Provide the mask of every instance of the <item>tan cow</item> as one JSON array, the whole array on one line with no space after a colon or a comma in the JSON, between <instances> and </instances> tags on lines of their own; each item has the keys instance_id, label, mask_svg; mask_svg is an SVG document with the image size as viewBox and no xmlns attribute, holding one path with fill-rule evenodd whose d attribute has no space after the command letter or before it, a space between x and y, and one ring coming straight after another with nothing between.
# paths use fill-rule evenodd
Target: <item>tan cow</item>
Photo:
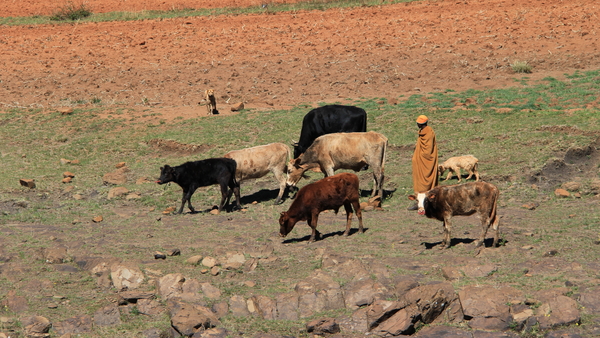
<instances>
[{"instance_id":1,"label":"tan cow","mask_svg":"<svg viewBox=\"0 0 600 338\"><path fill-rule=\"evenodd\" d=\"M479 179L479 174L477 170L478 166L478 159L471 155L452 157L446 160L443 164L439 165L439 175L442 176L447 169L449 171L445 181L451 178L453 174L457 175L459 183L461 180L461 175L460 168L465 169L469 174L466 180L470 179L474 174L477 182Z\"/></svg>"},{"instance_id":2,"label":"tan cow","mask_svg":"<svg viewBox=\"0 0 600 338\"><path fill-rule=\"evenodd\" d=\"M377 192L383 199L383 189L384 169L388 139L380 133L370 132L336 133L328 134L318 137L306 151L296 159L290 161L288 179L288 185L295 186L307 170L318 167L324 173L326 177L334 175L334 171L338 169L350 169L358 172L367 165L371 167L373 171L374 182L372 196Z\"/></svg>"},{"instance_id":3,"label":"tan cow","mask_svg":"<svg viewBox=\"0 0 600 338\"><path fill-rule=\"evenodd\" d=\"M274 204L280 204L286 187L287 165L288 161L291 157L291 151L288 146L282 143L272 143L270 144L239 150L232 151L224 155L225 158L230 158L236 160L237 166L235 178L239 182L250 179L254 179L262 177L272 171L280 187L279 194Z\"/></svg>"}]
</instances>

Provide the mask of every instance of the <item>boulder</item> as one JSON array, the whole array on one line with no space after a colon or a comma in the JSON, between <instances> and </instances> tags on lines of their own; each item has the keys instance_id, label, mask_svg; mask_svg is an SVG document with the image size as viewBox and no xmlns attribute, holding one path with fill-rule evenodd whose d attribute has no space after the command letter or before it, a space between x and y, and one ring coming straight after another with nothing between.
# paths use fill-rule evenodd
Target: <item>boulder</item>
<instances>
[{"instance_id":1,"label":"boulder","mask_svg":"<svg viewBox=\"0 0 600 338\"><path fill-rule=\"evenodd\" d=\"M307 332L312 333L315 335L319 335L339 333L340 331L340 327L338 323L332 318L325 318L323 319L318 319L310 321L306 325Z\"/></svg>"},{"instance_id":2,"label":"boulder","mask_svg":"<svg viewBox=\"0 0 600 338\"><path fill-rule=\"evenodd\" d=\"M471 319L468 324L473 329L503 331L509 329L513 319L508 303L520 303L525 301L522 291L509 287L496 288L491 286L468 286L459 292L460 299L465 316Z\"/></svg>"},{"instance_id":3,"label":"boulder","mask_svg":"<svg viewBox=\"0 0 600 338\"><path fill-rule=\"evenodd\" d=\"M369 305L378 299L383 299L390 295L390 293L386 287L380 283L370 278L366 278L364 279L352 281L346 284L343 288L344 299L346 308L354 310L360 307Z\"/></svg>"},{"instance_id":4,"label":"boulder","mask_svg":"<svg viewBox=\"0 0 600 338\"><path fill-rule=\"evenodd\" d=\"M40 316L33 316L25 318L22 323L24 331L26 337L50 337L49 331L52 325L48 319L44 317Z\"/></svg>"},{"instance_id":5,"label":"boulder","mask_svg":"<svg viewBox=\"0 0 600 338\"><path fill-rule=\"evenodd\" d=\"M198 332L203 332L204 330L212 328L220 324L219 320L211 310L203 306L190 304L177 300L172 299L167 302L168 309L171 316L171 327L180 334L180 335L190 337Z\"/></svg>"},{"instance_id":6,"label":"boulder","mask_svg":"<svg viewBox=\"0 0 600 338\"><path fill-rule=\"evenodd\" d=\"M125 289L130 290L138 288L144 280L144 275L142 271L137 267L120 265L116 265L111 268L111 277L113 284L117 290Z\"/></svg>"}]
</instances>

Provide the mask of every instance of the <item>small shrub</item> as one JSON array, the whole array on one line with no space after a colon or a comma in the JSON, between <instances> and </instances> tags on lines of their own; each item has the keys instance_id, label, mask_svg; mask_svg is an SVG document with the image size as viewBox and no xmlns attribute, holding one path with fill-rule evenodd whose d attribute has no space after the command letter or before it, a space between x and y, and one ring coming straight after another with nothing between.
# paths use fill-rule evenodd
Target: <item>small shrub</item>
<instances>
[{"instance_id":1,"label":"small shrub","mask_svg":"<svg viewBox=\"0 0 600 338\"><path fill-rule=\"evenodd\" d=\"M530 65L525 61L515 61L515 62L511 64L511 66L514 72L517 73L532 73L532 66Z\"/></svg>"},{"instance_id":2,"label":"small shrub","mask_svg":"<svg viewBox=\"0 0 600 338\"><path fill-rule=\"evenodd\" d=\"M63 6L58 9L50 18L50 19L55 21L72 20L72 21L77 20L88 17L93 13L88 9L87 5L83 3L76 5L70 1Z\"/></svg>"}]
</instances>

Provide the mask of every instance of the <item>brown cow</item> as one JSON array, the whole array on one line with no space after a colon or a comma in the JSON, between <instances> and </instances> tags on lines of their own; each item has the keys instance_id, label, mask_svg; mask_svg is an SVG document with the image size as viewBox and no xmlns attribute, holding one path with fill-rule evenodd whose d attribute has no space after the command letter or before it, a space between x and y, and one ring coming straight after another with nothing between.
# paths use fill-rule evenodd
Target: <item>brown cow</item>
<instances>
[{"instance_id":1,"label":"brown cow","mask_svg":"<svg viewBox=\"0 0 600 338\"><path fill-rule=\"evenodd\" d=\"M318 137L304 153L294 160L290 161L288 181L288 185L295 186L307 170L314 168L319 167L326 177L333 175L335 170L340 169L351 169L357 172L364 168L367 165L373 169L374 182L372 196L377 192L383 199L383 189L384 169L388 140L383 134L372 132L337 133L328 134Z\"/></svg>"},{"instance_id":2,"label":"brown cow","mask_svg":"<svg viewBox=\"0 0 600 338\"><path fill-rule=\"evenodd\" d=\"M344 205L347 215L347 222L344 236L347 236L351 227L352 209L353 206L359 221L359 232L363 233L362 213L360 208L359 197L359 181L358 176L352 173L341 173L320 180L305 186L299 190L293 202L287 212L282 212L279 220L280 228L280 235L284 238L291 231L297 222L306 220L312 231L309 242L314 242L316 238L321 234L316 230L319 213L325 210L333 210L337 213L340 207Z\"/></svg>"},{"instance_id":3,"label":"brown cow","mask_svg":"<svg viewBox=\"0 0 600 338\"><path fill-rule=\"evenodd\" d=\"M447 180L451 178L453 174L456 174L458 178L458 182L461 182L461 175L460 168L465 169L469 174L466 180L470 179L474 174L477 182L479 181L478 164L478 159L471 155L465 155L463 156L452 157L446 160L443 164L439 165L438 170L440 176L442 176L447 169L449 171L447 177L444 179Z\"/></svg>"},{"instance_id":4,"label":"brown cow","mask_svg":"<svg viewBox=\"0 0 600 338\"><path fill-rule=\"evenodd\" d=\"M469 216L477 212L481 222L482 231L479 239L476 243L476 248L483 244L487 232L491 224L495 230L493 247L497 246L499 233L498 230L497 201L499 196L499 190L495 185L484 182L470 182L461 185L441 186L436 187L425 193L419 193L416 197L410 194L409 199L418 201L418 214L443 221L444 233L444 238L442 242L443 248L449 248L451 241L451 221L452 216Z\"/></svg>"},{"instance_id":5,"label":"brown cow","mask_svg":"<svg viewBox=\"0 0 600 338\"><path fill-rule=\"evenodd\" d=\"M291 151L288 146L282 143L271 143L271 144L253 147L245 149L232 151L224 155L225 158L230 158L236 160L237 166L235 178L239 182L250 179L254 179L262 177L272 171L279 185L280 189L275 204L280 204L286 187L287 171L287 165L288 161L291 157Z\"/></svg>"}]
</instances>

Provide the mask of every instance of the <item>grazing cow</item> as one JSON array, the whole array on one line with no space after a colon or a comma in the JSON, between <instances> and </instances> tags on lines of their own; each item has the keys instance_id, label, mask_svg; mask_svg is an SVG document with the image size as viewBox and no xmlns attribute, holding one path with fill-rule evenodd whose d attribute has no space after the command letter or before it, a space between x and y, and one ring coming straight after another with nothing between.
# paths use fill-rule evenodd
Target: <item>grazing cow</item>
<instances>
[{"instance_id":1,"label":"grazing cow","mask_svg":"<svg viewBox=\"0 0 600 338\"><path fill-rule=\"evenodd\" d=\"M453 174L456 174L458 178L458 182L461 182L461 175L460 168L467 170L469 174L466 180L470 179L474 174L477 182L479 181L478 164L478 159L471 155L466 155L464 156L452 157L448 159L442 164L438 166L439 175L442 176L447 169L449 171L445 181L451 178Z\"/></svg>"},{"instance_id":2,"label":"grazing cow","mask_svg":"<svg viewBox=\"0 0 600 338\"><path fill-rule=\"evenodd\" d=\"M291 151L287 145L280 143L273 143L240 150L231 151L223 156L226 158L230 158L235 160L237 164L236 175L236 180L240 183L245 180L259 178L264 176L271 171L279 183L280 191L274 204L280 204L286 187L287 171L287 165L288 161L291 157Z\"/></svg>"},{"instance_id":3,"label":"grazing cow","mask_svg":"<svg viewBox=\"0 0 600 338\"><path fill-rule=\"evenodd\" d=\"M240 192L239 183L235 180L236 163L234 160L225 158L212 158L204 160L189 162L173 167L166 165L160 168L162 173L156 183L163 184L170 182L174 182L183 188L183 194L181 206L178 213L181 214L186 201L191 212L196 212L191 203L191 197L197 188L216 184L220 185L222 197L218 210L221 211L227 202L228 203L231 196L231 192L228 193L228 187L235 195L238 208L241 208L240 201Z\"/></svg>"},{"instance_id":4,"label":"grazing cow","mask_svg":"<svg viewBox=\"0 0 600 338\"><path fill-rule=\"evenodd\" d=\"M293 228L298 221L306 221L312 230L311 236L308 242L314 242L317 237L320 237L320 233L316 230L319 213L325 210L334 210L336 214L341 206L344 206L347 214L347 222L344 236L348 236L351 225L353 207L359 221L359 232L363 233L362 213L360 208L359 197L359 180L356 174L350 173L341 173L336 175L324 178L316 182L307 185L300 189L296 197L287 212L282 212L279 220L280 228L280 236L285 237Z\"/></svg>"},{"instance_id":5,"label":"grazing cow","mask_svg":"<svg viewBox=\"0 0 600 338\"><path fill-rule=\"evenodd\" d=\"M353 106L333 105L325 106L313 109L306 114L303 119L299 141L294 144L294 158L298 158L302 153L306 151L316 138L326 134L344 132L366 132L367 122L367 116L365 110L361 108Z\"/></svg>"},{"instance_id":6,"label":"grazing cow","mask_svg":"<svg viewBox=\"0 0 600 338\"><path fill-rule=\"evenodd\" d=\"M333 175L335 170L340 169L351 169L358 172L367 164L373 169L374 184L373 186L372 197L377 191L379 196L383 197L384 164L385 164L388 139L381 134L374 132L356 132L354 133L337 133L329 134L318 137L308 149L296 159L290 161L288 181L288 185L295 186L296 184L308 169L319 167L326 177Z\"/></svg>"},{"instance_id":7,"label":"grazing cow","mask_svg":"<svg viewBox=\"0 0 600 338\"><path fill-rule=\"evenodd\" d=\"M425 193L419 193L416 197L410 194L409 199L418 201L418 213L443 222L444 232L444 238L442 242L442 248L449 248L451 241L451 221L452 216L469 216L477 212L481 222L482 231L479 239L476 243L476 248L483 244L487 232L491 224L495 231L493 244L494 248L498 243L498 229L497 202L499 194L499 190L495 185L484 182L470 182L460 185L442 186L438 186Z\"/></svg>"}]
</instances>

